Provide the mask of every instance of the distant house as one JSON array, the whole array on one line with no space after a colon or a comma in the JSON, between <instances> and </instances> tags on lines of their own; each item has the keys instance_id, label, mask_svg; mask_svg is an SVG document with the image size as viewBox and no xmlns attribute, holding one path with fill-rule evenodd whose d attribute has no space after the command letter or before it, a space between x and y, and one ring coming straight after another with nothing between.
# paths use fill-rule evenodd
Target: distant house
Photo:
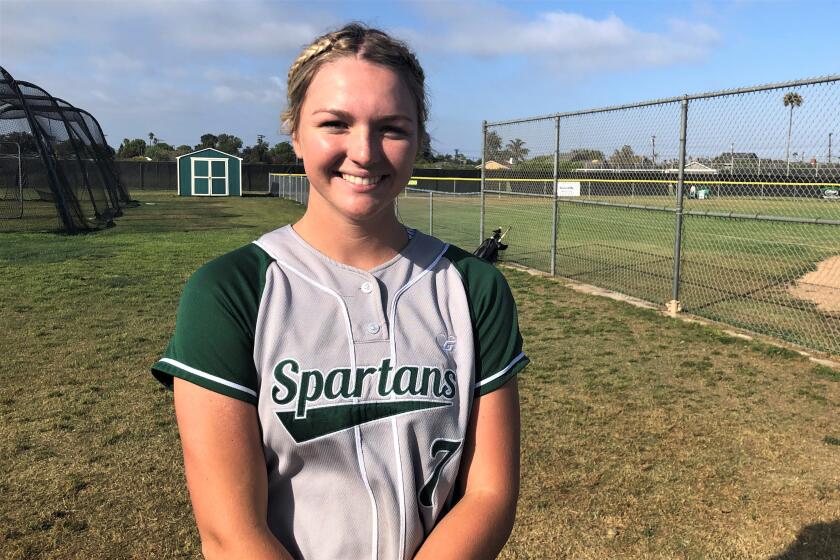
<instances>
[{"instance_id":1,"label":"distant house","mask_svg":"<svg viewBox=\"0 0 840 560\"><path fill-rule=\"evenodd\" d=\"M505 170L510 169L510 166L502 163L497 162L494 160L490 160L485 163L485 169L490 170ZM477 165L479 166L475 166L475 169L481 169L482 165Z\"/></svg>"},{"instance_id":2,"label":"distant house","mask_svg":"<svg viewBox=\"0 0 840 560\"><path fill-rule=\"evenodd\" d=\"M719 171L698 161L691 161L685 165L685 173L711 174L715 174ZM678 173L679 169L674 168L670 169L666 169L665 172L668 173Z\"/></svg>"}]
</instances>

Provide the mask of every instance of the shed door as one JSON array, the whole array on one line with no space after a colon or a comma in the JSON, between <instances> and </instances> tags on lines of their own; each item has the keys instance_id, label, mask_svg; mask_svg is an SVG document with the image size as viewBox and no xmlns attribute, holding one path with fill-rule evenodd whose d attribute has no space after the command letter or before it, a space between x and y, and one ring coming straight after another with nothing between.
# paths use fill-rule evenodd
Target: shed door
<instances>
[{"instance_id":1,"label":"shed door","mask_svg":"<svg viewBox=\"0 0 840 560\"><path fill-rule=\"evenodd\" d=\"M228 159L224 158L192 158L192 194L198 196L228 196Z\"/></svg>"}]
</instances>

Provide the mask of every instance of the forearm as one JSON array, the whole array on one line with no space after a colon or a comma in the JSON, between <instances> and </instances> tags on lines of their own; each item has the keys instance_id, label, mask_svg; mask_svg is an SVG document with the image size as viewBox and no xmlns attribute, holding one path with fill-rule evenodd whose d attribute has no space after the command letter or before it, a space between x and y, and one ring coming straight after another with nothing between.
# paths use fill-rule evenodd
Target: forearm
<instances>
[{"instance_id":1,"label":"forearm","mask_svg":"<svg viewBox=\"0 0 840 560\"><path fill-rule=\"evenodd\" d=\"M225 534L210 532L201 535L202 539L202 552L206 560L222 560L244 558L256 560L293 560L289 553L267 528L256 529L247 533L239 532L235 534L229 532Z\"/></svg>"},{"instance_id":2,"label":"forearm","mask_svg":"<svg viewBox=\"0 0 840 560\"><path fill-rule=\"evenodd\" d=\"M478 491L466 494L447 515L438 523L415 556L415 560L477 559L491 559L496 557L508 539L514 523L516 507L516 494L501 495L494 493Z\"/></svg>"}]
</instances>

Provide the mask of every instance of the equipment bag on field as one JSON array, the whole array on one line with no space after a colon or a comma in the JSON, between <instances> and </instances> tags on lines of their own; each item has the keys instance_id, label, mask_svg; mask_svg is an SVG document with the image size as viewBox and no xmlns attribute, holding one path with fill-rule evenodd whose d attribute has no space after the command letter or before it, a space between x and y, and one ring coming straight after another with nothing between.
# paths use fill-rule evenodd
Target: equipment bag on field
<instances>
[{"instance_id":1,"label":"equipment bag on field","mask_svg":"<svg viewBox=\"0 0 840 560\"><path fill-rule=\"evenodd\" d=\"M499 252L507 249L509 246L501 241L510 229L510 226L503 234L501 228L494 229L492 237L491 237L483 241L479 247L474 251L474 255L487 261L493 263L498 260Z\"/></svg>"}]
</instances>

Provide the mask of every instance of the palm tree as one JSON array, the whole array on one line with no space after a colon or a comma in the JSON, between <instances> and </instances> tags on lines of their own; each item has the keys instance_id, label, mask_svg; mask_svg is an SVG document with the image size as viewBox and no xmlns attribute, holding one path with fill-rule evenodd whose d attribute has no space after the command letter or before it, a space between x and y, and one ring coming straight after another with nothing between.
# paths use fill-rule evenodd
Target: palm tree
<instances>
[{"instance_id":1,"label":"palm tree","mask_svg":"<svg viewBox=\"0 0 840 560\"><path fill-rule=\"evenodd\" d=\"M506 150L510 153L513 163L517 163L522 162L529 153L529 149L524 147L525 141L519 138L511 139L506 146Z\"/></svg>"},{"instance_id":2,"label":"palm tree","mask_svg":"<svg viewBox=\"0 0 840 560\"><path fill-rule=\"evenodd\" d=\"M803 99L797 92L787 92L782 99L785 107L790 107L789 126L788 133L786 154L787 168L787 174L789 174L790 166L790 149L792 126L792 116L794 108L801 106Z\"/></svg>"}]
</instances>

